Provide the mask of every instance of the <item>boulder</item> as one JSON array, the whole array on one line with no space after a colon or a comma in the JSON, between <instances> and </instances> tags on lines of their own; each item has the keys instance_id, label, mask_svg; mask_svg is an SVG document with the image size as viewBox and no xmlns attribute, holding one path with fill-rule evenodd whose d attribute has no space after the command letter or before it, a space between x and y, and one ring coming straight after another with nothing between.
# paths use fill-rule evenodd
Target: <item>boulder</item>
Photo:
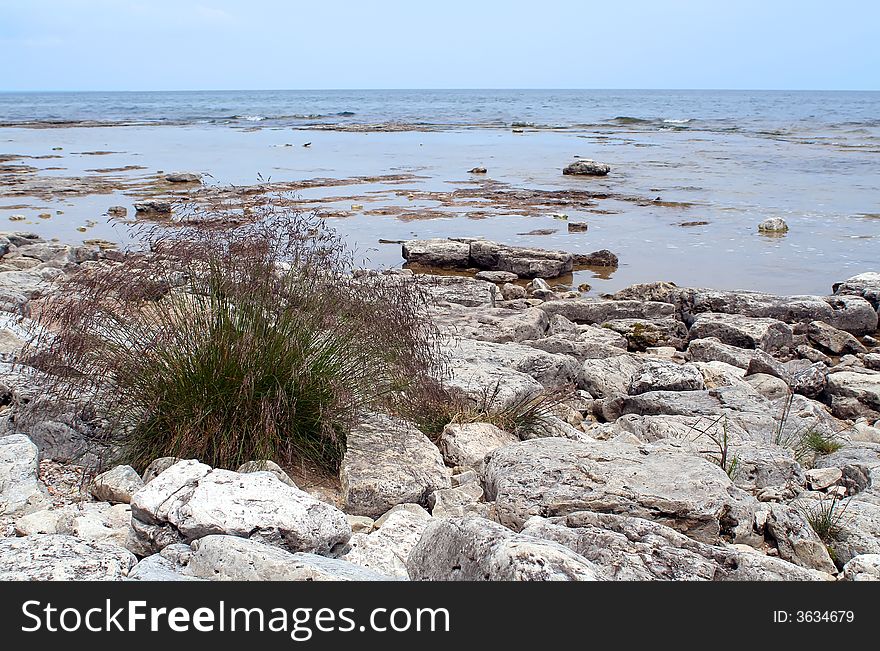
<instances>
[{"instance_id":1,"label":"boulder","mask_svg":"<svg viewBox=\"0 0 880 651\"><path fill-rule=\"evenodd\" d=\"M771 318L791 324L802 322L821 321L855 335L872 334L877 328L877 314L873 306L861 296L836 295L832 296L778 296L764 293L747 291L727 291L698 288L689 288L678 291L675 302L688 323L701 312L735 314L748 317Z\"/></svg>"},{"instance_id":2,"label":"boulder","mask_svg":"<svg viewBox=\"0 0 880 651\"><path fill-rule=\"evenodd\" d=\"M629 350L642 351L652 347L669 346L681 351L687 346L688 338L688 329L682 322L672 318L651 320L639 319L615 319L603 323L601 327L613 330L626 338Z\"/></svg>"},{"instance_id":3,"label":"boulder","mask_svg":"<svg viewBox=\"0 0 880 651\"><path fill-rule=\"evenodd\" d=\"M504 271L480 271L475 274L475 278L477 279L500 284L512 283L519 278L515 273Z\"/></svg>"},{"instance_id":4,"label":"boulder","mask_svg":"<svg viewBox=\"0 0 880 651\"><path fill-rule=\"evenodd\" d=\"M108 502L129 504L134 493L144 486L144 482L138 474L130 465L120 465L96 476L92 482L91 493L97 500Z\"/></svg>"},{"instance_id":5,"label":"boulder","mask_svg":"<svg viewBox=\"0 0 880 651\"><path fill-rule=\"evenodd\" d=\"M201 183L202 178L201 174L189 172L176 172L168 174L164 177L167 182L174 183Z\"/></svg>"},{"instance_id":6,"label":"boulder","mask_svg":"<svg viewBox=\"0 0 880 651\"><path fill-rule=\"evenodd\" d=\"M576 175L599 176L604 176L608 174L611 169L609 165L588 159L579 159L566 166L563 170L563 175Z\"/></svg>"},{"instance_id":7,"label":"boulder","mask_svg":"<svg viewBox=\"0 0 880 651\"><path fill-rule=\"evenodd\" d=\"M425 291L434 303L450 303L462 305L466 307L495 307L497 289L495 284L482 280L462 276L420 275L417 277L419 286Z\"/></svg>"},{"instance_id":8,"label":"boulder","mask_svg":"<svg viewBox=\"0 0 880 651\"><path fill-rule=\"evenodd\" d=\"M871 413L880 411L880 372L866 371L862 372L854 371L828 372L826 390L831 397L848 398L854 399L863 406L866 416L870 417Z\"/></svg>"},{"instance_id":9,"label":"boulder","mask_svg":"<svg viewBox=\"0 0 880 651\"><path fill-rule=\"evenodd\" d=\"M470 243L441 238L443 239L415 240L404 242L402 246L402 257L408 262L420 264L426 266L445 268L464 268L470 266L469 260L470 256Z\"/></svg>"},{"instance_id":10,"label":"boulder","mask_svg":"<svg viewBox=\"0 0 880 651\"><path fill-rule=\"evenodd\" d=\"M135 203L134 202L135 213L154 214L170 214L173 208L170 202L155 200L147 200Z\"/></svg>"},{"instance_id":11,"label":"boulder","mask_svg":"<svg viewBox=\"0 0 880 651\"><path fill-rule=\"evenodd\" d=\"M645 360L631 378L627 392L631 395L636 395L650 391L664 390L669 391L697 391L705 389L702 373L694 366L687 364L681 365L670 362L655 360Z\"/></svg>"},{"instance_id":12,"label":"boulder","mask_svg":"<svg viewBox=\"0 0 880 651\"><path fill-rule=\"evenodd\" d=\"M751 517L753 502L745 493L734 487L724 470L704 459L668 446L638 446L602 441L584 442L558 438L545 438L526 441L498 449L490 455L483 474L487 500L494 499L498 522L519 530L532 515L561 516L583 510L631 515L661 522L695 539L710 543L717 542L722 533L729 533Z\"/></svg>"},{"instance_id":13,"label":"boulder","mask_svg":"<svg viewBox=\"0 0 880 651\"><path fill-rule=\"evenodd\" d=\"M857 556L852 559L843 567L842 580L849 581L880 581L880 554L865 554Z\"/></svg>"},{"instance_id":14,"label":"boulder","mask_svg":"<svg viewBox=\"0 0 880 651\"><path fill-rule=\"evenodd\" d=\"M198 578L222 581L364 581L389 580L387 577L344 560L308 553L293 553L277 547L234 536L210 535L193 542L192 551L185 573Z\"/></svg>"},{"instance_id":15,"label":"boulder","mask_svg":"<svg viewBox=\"0 0 880 651\"><path fill-rule=\"evenodd\" d=\"M417 543L431 520L430 514L420 508L416 510L397 509L392 511L383 522L381 527L369 534L354 534L349 542L350 549L341 559L387 576L408 579L406 563L410 553Z\"/></svg>"},{"instance_id":16,"label":"boulder","mask_svg":"<svg viewBox=\"0 0 880 651\"><path fill-rule=\"evenodd\" d=\"M427 504L428 495L436 489L451 487L450 474L444 464L442 455L435 445L411 423L401 419L381 414L371 414L351 429L347 441L347 448L340 471L344 508L347 513L376 518L397 504L408 503Z\"/></svg>"},{"instance_id":17,"label":"boulder","mask_svg":"<svg viewBox=\"0 0 880 651\"><path fill-rule=\"evenodd\" d=\"M487 454L498 448L519 441L518 437L499 428L489 423L473 422L475 423L451 423L444 428L439 440L439 447L446 463L450 466L458 466L472 468L479 468Z\"/></svg>"},{"instance_id":18,"label":"boulder","mask_svg":"<svg viewBox=\"0 0 880 651\"><path fill-rule=\"evenodd\" d=\"M437 519L429 525L411 553L407 562L408 574L412 580L427 581L580 581L603 580L605 576L596 565L562 545L531 536L515 533L497 523L478 517Z\"/></svg>"},{"instance_id":19,"label":"boulder","mask_svg":"<svg viewBox=\"0 0 880 651\"><path fill-rule=\"evenodd\" d=\"M522 341L542 338L549 327L549 318L545 312L537 308L530 308L523 310L514 310L502 308L491 308L475 309L452 304L433 306L429 312L442 332L449 335L469 339L501 343Z\"/></svg>"},{"instance_id":20,"label":"boulder","mask_svg":"<svg viewBox=\"0 0 880 651\"><path fill-rule=\"evenodd\" d=\"M608 398L628 394L632 380L646 361L632 354L622 354L617 356L600 359L589 359L584 362L579 373L577 383L578 387L588 392L594 398Z\"/></svg>"},{"instance_id":21,"label":"boulder","mask_svg":"<svg viewBox=\"0 0 880 651\"><path fill-rule=\"evenodd\" d=\"M769 218L758 224L758 232L777 234L787 232L789 228L786 222L782 218L777 217L773 218Z\"/></svg>"},{"instance_id":22,"label":"boulder","mask_svg":"<svg viewBox=\"0 0 880 651\"><path fill-rule=\"evenodd\" d=\"M807 334L810 341L819 348L831 354L836 355L864 353L868 350L852 334L829 325L821 321L813 321L808 325Z\"/></svg>"},{"instance_id":23,"label":"boulder","mask_svg":"<svg viewBox=\"0 0 880 651\"><path fill-rule=\"evenodd\" d=\"M576 268L607 268L616 269L619 265L619 257L608 249L602 249L587 253L573 253L573 260ZM569 223L569 230L573 224Z\"/></svg>"},{"instance_id":24,"label":"boulder","mask_svg":"<svg viewBox=\"0 0 880 651\"><path fill-rule=\"evenodd\" d=\"M119 580L124 579L137 561L136 557L126 549L110 543L84 541L68 535L51 534L47 535L35 535L19 538L0 538L0 581L96 581Z\"/></svg>"},{"instance_id":25,"label":"boulder","mask_svg":"<svg viewBox=\"0 0 880 651\"><path fill-rule=\"evenodd\" d=\"M86 541L112 543L121 547L128 546L131 515L130 507L125 504L111 504L100 502L81 502L67 505L56 509L48 509L30 514L15 521L15 530L18 535L53 534L66 534Z\"/></svg>"},{"instance_id":26,"label":"boulder","mask_svg":"<svg viewBox=\"0 0 880 651\"><path fill-rule=\"evenodd\" d=\"M148 556L140 560L129 572L127 579L131 581L200 581L205 580L186 573L186 569L192 554L190 546L182 544L174 544L166 547L159 553Z\"/></svg>"},{"instance_id":27,"label":"boulder","mask_svg":"<svg viewBox=\"0 0 880 651\"><path fill-rule=\"evenodd\" d=\"M148 483L157 476L183 459L176 457L159 457L161 458L154 459L146 468L143 475L143 480L145 484Z\"/></svg>"},{"instance_id":28,"label":"boulder","mask_svg":"<svg viewBox=\"0 0 880 651\"><path fill-rule=\"evenodd\" d=\"M253 539L288 550L330 554L336 546L346 543L352 533L344 514L334 507L280 481L271 472L256 472L244 474L209 467L196 461L181 461L157 476L134 495L131 502L134 539L146 553L153 553L170 544L193 541L208 535L221 534Z\"/></svg>"},{"instance_id":29,"label":"boulder","mask_svg":"<svg viewBox=\"0 0 880 651\"><path fill-rule=\"evenodd\" d=\"M703 339L692 339L687 346L687 358L694 362L722 362L743 369L747 369L755 352L723 343L717 338L711 337Z\"/></svg>"},{"instance_id":30,"label":"boulder","mask_svg":"<svg viewBox=\"0 0 880 651\"><path fill-rule=\"evenodd\" d=\"M740 580L826 580L830 577L764 555L758 552L740 551L730 546L712 546L692 539L662 524L640 518L581 511L562 517L551 518L533 517L527 523L522 533L557 542L573 550L598 566L614 580L658 580L717 581Z\"/></svg>"},{"instance_id":31,"label":"boulder","mask_svg":"<svg viewBox=\"0 0 880 651\"><path fill-rule=\"evenodd\" d=\"M792 343L792 330L788 325L776 319L759 317L750 317L733 314L705 312L697 315L689 331L690 340L712 337L732 346L752 349L759 348L766 351L773 351Z\"/></svg>"},{"instance_id":32,"label":"boulder","mask_svg":"<svg viewBox=\"0 0 880 651\"><path fill-rule=\"evenodd\" d=\"M833 286L833 292L837 295L850 295L863 298L869 302L876 310L880 311L880 273L876 272L867 272L852 277L841 283L838 283Z\"/></svg>"},{"instance_id":33,"label":"boulder","mask_svg":"<svg viewBox=\"0 0 880 651\"><path fill-rule=\"evenodd\" d=\"M481 240L475 240L470 243L470 265L484 270L505 271L516 274L522 278L555 278L571 272L573 265L572 254L562 251L554 251L535 248L517 247Z\"/></svg>"},{"instance_id":34,"label":"boulder","mask_svg":"<svg viewBox=\"0 0 880 651\"><path fill-rule=\"evenodd\" d=\"M780 558L804 567L832 574L838 572L825 546L802 513L788 505L769 503L765 526L766 535L776 542Z\"/></svg>"},{"instance_id":35,"label":"boulder","mask_svg":"<svg viewBox=\"0 0 880 651\"><path fill-rule=\"evenodd\" d=\"M599 324L618 319L662 319L674 316L675 307L666 303L629 300L584 299L565 299L548 301L538 306L550 315L562 315L574 323Z\"/></svg>"},{"instance_id":36,"label":"boulder","mask_svg":"<svg viewBox=\"0 0 880 651\"><path fill-rule=\"evenodd\" d=\"M429 506L434 517L462 517L466 515L484 515L486 504L479 501L483 498L483 491L478 482L472 482L456 487L434 491L429 498Z\"/></svg>"},{"instance_id":37,"label":"boulder","mask_svg":"<svg viewBox=\"0 0 880 651\"><path fill-rule=\"evenodd\" d=\"M0 436L0 516L22 515L40 510L48 501L48 495L45 487L38 477L39 465L39 453L36 445L26 436L22 434Z\"/></svg>"}]
</instances>

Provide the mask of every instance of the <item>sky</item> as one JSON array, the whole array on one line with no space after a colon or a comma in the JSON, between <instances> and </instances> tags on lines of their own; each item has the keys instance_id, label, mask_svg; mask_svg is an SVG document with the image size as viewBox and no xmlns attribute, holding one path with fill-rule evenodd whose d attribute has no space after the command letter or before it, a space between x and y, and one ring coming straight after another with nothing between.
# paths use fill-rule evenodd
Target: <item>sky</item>
<instances>
[{"instance_id":1,"label":"sky","mask_svg":"<svg viewBox=\"0 0 880 651\"><path fill-rule=\"evenodd\" d=\"M128 90L458 88L653 88L880 90L880 2L872 0L471 0L0 0L0 90Z\"/></svg>"}]
</instances>

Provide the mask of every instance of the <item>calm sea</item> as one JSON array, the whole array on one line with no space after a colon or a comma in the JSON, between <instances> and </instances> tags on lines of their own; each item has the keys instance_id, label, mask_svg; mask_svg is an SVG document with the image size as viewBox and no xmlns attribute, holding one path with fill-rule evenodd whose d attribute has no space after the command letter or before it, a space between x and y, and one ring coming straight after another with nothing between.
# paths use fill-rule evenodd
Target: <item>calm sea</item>
<instances>
[{"instance_id":1,"label":"calm sea","mask_svg":"<svg viewBox=\"0 0 880 651\"><path fill-rule=\"evenodd\" d=\"M575 278L606 292L633 282L667 279L683 284L801 293L828 292L831 283L880 265L880 92L637 91L633 90L372 90L368 91L264 91L65 93L0 93L0 155L28 156L18 162L34 168L33 174L69 177L104 174L144 180L162 170L193 170L208 174L216 183L254 183L258 175L280 181L408 173L418 178L404 184L364 184L303 191L322 205L347 216L335 224L378 265L400 264L400 247L377 242L415 237L482 236L518 244L575 250L613 249L621 258L621 268L608 278ZM571 234L551 215L519 214L514 205L495 210L491 218L467 205L451 206L443 194L474 187L466 170L479 165L490 169L485 179L507 189L550 190L595 189L661 203L607 201L588 211L553 209L590 224L587 234ZM14 226L65 240L113 236L100 219L109 204L132 205L134 193L125 191L93 196L27 196L9 185L0 188L0 221L13 212L28 218ZM613 172L604 179L575 179L559 173L577 155L610 163ZM792 230L783 239L758 236L756 223L777 215L787 220ZM387 125L405 130L358 132L357 125ZM36 217L54 209L51 221Z\"/></svg>"}]
</instances>

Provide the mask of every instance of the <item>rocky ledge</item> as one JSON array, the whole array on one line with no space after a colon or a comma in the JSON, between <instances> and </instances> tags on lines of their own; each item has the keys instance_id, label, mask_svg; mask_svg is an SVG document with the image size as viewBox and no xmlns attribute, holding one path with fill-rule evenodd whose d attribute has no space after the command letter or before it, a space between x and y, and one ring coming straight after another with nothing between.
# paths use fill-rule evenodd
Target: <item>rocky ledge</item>
<instances>
[{"instance_id":1,"label":"rocky ledge","mask_svg":"<svg viewBox=\"0 0 880 651\"><path fill-rule=\"evenodd\" d=\"M448 241L448 258L458 265L535 278L527 285L512 285L508 274L468 277L421 275L449 359L449 385L478 401L491 397L490 410L512 409L548 392L564 397L541 416L541 427L516 433L491 422L449 423L439 436L429 437L412 423L383 413L364 414L350 437L338 488L300 486L279 467L259 459L234 471L212 468L196 460L158 459L141 475L126 466L111 468L77 488L83 471L77 464L94 434L78 410L42 417L33 381L39 370L12 364L20 349L31 303L54 279L112 253L47 243L25 233L0 236L0 297L3 411L0 432L0 579L233 580L880 580L880 343L877 339L880 273L868 272L837 283L826 296L788 296L679 287L667 281L636 285L599 299L552 287L545 279L573 261L555 252L524 252L492 243ZM411 257L430 249L408 242Z\"/></svg>"}]
</instances>

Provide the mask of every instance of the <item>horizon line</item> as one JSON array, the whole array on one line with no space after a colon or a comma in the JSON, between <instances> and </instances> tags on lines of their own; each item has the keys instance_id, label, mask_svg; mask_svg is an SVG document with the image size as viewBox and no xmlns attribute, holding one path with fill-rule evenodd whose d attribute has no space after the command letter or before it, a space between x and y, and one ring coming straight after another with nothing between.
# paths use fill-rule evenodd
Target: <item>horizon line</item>
<instances>
[{"instance_id":1,"label":"horizon line","mask_svg":"<svg viewBox=\"0 0 880 651\"><path fill-rule=\"evenodd\" d=\"M695 88L653 87L638 88L632 87L604 88L594 87L422 87L355 88L212 88L166 89L157 88L141 89L0 89L1 94L54 93L180 93L203 92L374 92L405 91L409 92L432 91L626 91L707 92L862 92L871 93L880 92L880 88L873 89L863 88Z\"/></svg>"}]
</instances>

